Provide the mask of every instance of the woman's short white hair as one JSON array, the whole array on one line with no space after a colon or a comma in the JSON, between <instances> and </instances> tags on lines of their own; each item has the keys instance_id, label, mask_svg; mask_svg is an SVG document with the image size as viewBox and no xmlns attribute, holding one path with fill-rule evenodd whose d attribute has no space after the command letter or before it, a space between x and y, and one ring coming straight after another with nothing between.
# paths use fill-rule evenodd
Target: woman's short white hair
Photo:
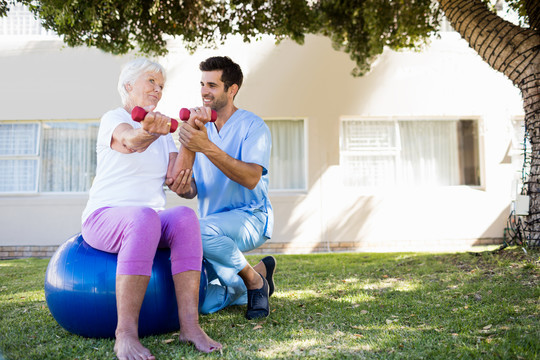
<instances>
[{"instance_id":1,"label":"woman's short white hair","mask_svg":"<svg viewBox=\"0 0 540 360\"><path fill-rule=\"evenodd\" d=\"M138 58L129 62L124 65L120 74L118 84L118 90L122 100L122 104L125 105L127 104L129 98L129 94L125 86L130 83L132 86L142 73L150 72L160 73L162 74L164 81L166 77L164 68L160 64L151 61L146 58Z\"/></svg>"}]
</instances>

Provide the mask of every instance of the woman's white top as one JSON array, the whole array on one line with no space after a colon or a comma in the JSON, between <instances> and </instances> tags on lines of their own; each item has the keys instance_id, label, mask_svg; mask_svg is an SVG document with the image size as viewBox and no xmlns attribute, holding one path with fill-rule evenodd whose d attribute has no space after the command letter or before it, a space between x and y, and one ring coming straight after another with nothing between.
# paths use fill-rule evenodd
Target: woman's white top
<instances>
[{"instance_id":1,"label":"woman's white top","mask_svg":"<svg viewBox=\"0 0 540 360\"><path fill-rule=\"evenodd\" d=\"M130 115L125 109L120 107L103 115L101 121L96 144L97 158L97 164L96 175L89 193L89 200L82 216L82 223L96 210L103 207L132 206L147 206L159 211L165 208L166 198L164 190L164 183L169 162L169 153L178 151L171 134L161 136L152 143L144 152L138 153L124 154L114 150L110 147L113 132L119 124L126 123L137 129L141 128L141 124L132 120Z\"/></svg>"}]
</instances>

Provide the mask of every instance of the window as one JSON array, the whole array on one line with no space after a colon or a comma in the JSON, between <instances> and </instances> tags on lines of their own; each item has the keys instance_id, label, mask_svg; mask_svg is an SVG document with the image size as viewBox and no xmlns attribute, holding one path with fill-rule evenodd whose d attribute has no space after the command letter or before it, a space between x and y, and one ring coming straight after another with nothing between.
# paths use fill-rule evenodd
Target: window
<instances>
[{"instance_id":1,"label":"window","mask_svg":"<svg viewBox=\"0 0 540 360\"><path fill-rule=\"evenodd\" d=\"M279 120L267 119L265 121L271 131L272 139L272 149L270 161L269 178L269 187L273 190L306 190L306 178L305 141L304 119L290 120Z\"/></svg>"},{"instance_id":2,"label":"window","mask_svg":"<svg viewBox=\"0 0 540 360\"><path fill-rule=\"evenodd\" d=\"M366 187L375 187L400 185L411 186L426 186L480 185L480 164L478 126L478 120L367 120L347 119L341 122L340 164L344 170L344 181L347 186Z\"/></svg>"},{"instance_id":3,"label":"window","mask_svg":"<svg viewBox=\"0 0 540 360\"><path fill-rule=\"evenodd\" d=\"M26 123L0 123L0 192L5 193L48 192L83 192L89 190L95 174L96 162L96 155L95 150L99 121L85 122L46 121Z\"/></svg>"},{"instance_id":4,"label":"window","mask_svg":"<svg viewBox=\"0 0 540 360\"><path fill-rule=\"evenodd\" d=\"M90 189L96 170L96 143L99 123L55 122L48 122L43 124L42 148L40 182L40 192L84 192Z\"/></svg>"},{"instance_id":5,"label":"window","mask_svg":"<svg viewBox=\"0 0 540 360\"><path fill-rule=\"evenodd\" d=\"M0 192L35 192L37 189L37 176L39 161L38 155L39 153L39 124L35 123L11 124L6 124L0 123Z\"/></svg>"},{"instance_id":6,"label":"window","mask_svg":"<svg viewBox=\"0 0 540 360\"><path fill-rule=\"evenodd\" d=\"M42 26L40 20L37 20L32 12L25 5L17 4L11 4L6 17L0 18L0 35L19 36L56 36L54 32L46 29Z\"/></svg>"}]
</instances>

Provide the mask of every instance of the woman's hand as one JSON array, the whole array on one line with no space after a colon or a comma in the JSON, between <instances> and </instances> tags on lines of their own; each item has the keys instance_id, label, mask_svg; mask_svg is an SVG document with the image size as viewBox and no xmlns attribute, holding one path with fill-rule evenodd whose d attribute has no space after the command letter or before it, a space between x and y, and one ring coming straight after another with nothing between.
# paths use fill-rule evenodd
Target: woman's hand
<instances>
[{"instance_id":1,"label":"woman's hand","mask_svg":"<svg viewBox=\"0 0 540 360\"><path fill-rule=\"evenodd\" d=\"M169 134L170 130L171 122L171 118L159 112L151 112L156 106L151 105L144 108L148 112L141 124L143 130L152 135L165 135Z\"/></svg>"},{"instance_id":2,"label":"woman's hand","mask_svg":"<svg viewBox=\"0 0 540 360\"><path fill-rule=\"evenodd\" d=\"M157 139L162 135L169 134L171 119L168 117L158 112L151 112L155 107L154 105L150 105L143 108L148 112L141 124L141 128L135 129L128 123L119 124L113 132L111 142L111 147L112 149L122 153L128 154L136 152L143 152Z\"/></svg>"}]
</instances>

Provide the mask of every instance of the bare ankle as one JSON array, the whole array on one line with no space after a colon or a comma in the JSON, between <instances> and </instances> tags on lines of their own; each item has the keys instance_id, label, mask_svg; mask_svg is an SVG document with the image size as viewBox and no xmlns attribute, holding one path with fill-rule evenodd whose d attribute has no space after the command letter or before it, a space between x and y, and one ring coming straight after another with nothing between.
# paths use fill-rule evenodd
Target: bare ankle
<instances>
[{"instance_id":1,"label":"bare ankle","mask_svg":"<svg viewBox=\"0 0 540 360\"><path fill-rule=\"evenodd\" d=\"M262 275L264 278L266 275L266 267L262 261L261 261L258 263L253 267L255 271Z\"/></svg>"},{"instance_id":2,"label":"bare ankle","mask_svg":"<svg viewBox=\"0 0 540 360\"><path fill-rule=\"evenodd\" d=\"M185 330L189 331L193 329L201 329L199 324L198 319L182 319L180 322L180 331Z\"/></svg>"},{"instance_id":3,"label":"bare ankle","mask_svg":"<svg viewBox=\"0 0 540 360\"><path fill-rule=\"evenodd\" d=\"M264 284L260 274L258 272L257 275L253 280L246 284L247 289L251 290L258 289L262 288Z\"/></svg>"},{"instance_id":4,"label":"bare ankle","mask_svg":"<svg viewBox=\"0 0 540 360\"><path fill-rule=\"evenodd\" d=\"M133 337L138 338L138 332L135 328L135 330L127 328L117 328L115 331L115 337L118 338Z\"/></svg>"}]
</instances>

